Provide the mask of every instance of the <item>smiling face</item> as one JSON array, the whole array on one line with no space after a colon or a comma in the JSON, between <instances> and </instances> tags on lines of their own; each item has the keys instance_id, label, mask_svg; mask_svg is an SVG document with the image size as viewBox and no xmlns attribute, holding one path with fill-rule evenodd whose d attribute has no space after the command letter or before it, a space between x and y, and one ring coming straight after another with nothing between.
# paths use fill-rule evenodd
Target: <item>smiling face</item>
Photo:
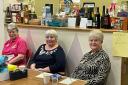
<instances>
[{"instance_id":1,"label":"smiling face","mask_svg":"<svg viewBox=\"0 0 128 85\"><path fill-rule=\"evenodd\" d=\"M46 37L46 44L51 47L55 46L57 42L57 40L55 36L53 35L46 35L45 39Z\"/></svg>"},{"instance_id":2,"label":"smiling face","mask_svg":"<svg viewBox=\"0 0 128 85\"><path fill-rule=\"evenodd\" d=\"M102 41L98 38L94 36L92 37L90 37L89 40L89 45L93 52L97 52L96 51L102 48Z\"/></svg>"},{"instance_id":3,"label":"smiling face","mask_svg":"<svg viewBox=\"0 0 128 85\"><path fill-rule=\"evenodd\" d=\"M8 34L10 38L11 39L15 39L18 35L18 31L15 29L8 29Z\"/></svg>"}]
</instances>

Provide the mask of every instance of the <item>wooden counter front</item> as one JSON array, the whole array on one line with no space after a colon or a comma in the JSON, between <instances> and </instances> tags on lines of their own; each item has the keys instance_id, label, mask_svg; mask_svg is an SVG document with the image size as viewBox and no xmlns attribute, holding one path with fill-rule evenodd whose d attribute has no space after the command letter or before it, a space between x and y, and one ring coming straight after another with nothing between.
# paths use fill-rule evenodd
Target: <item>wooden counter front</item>
<instances>
[{"instance_id":1,"label":"wooden counter front","mask_svg":"<svg viewBox=\"0 0 128 85\"><path fill-rule=\"evenodd\" d=\"M0 84L1 85L45 85L43 83L43 79L34 77L40 74L40 73L35 71L29 70L28 75L28 77L27 78L23 78L18 80L11 81L9 80L5 81L1 81ZM70 85L85 85L85 81L82 80L79 80L74 82ZM63 84L57 83L59 84L57 85L65 85ZM48 84L51 85L51 82Z\"/></svg>"}]
</instances>

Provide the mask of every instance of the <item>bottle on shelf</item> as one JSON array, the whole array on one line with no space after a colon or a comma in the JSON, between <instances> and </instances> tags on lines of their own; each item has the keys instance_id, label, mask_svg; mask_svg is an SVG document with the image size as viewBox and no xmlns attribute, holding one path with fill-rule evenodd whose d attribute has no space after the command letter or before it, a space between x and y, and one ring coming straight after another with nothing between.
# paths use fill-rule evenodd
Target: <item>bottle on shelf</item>
<instances>
[{"instance_id":1,"label":"bottle on shelf","mask_svg":"<svg viewBox=\"0 0 128 85\"><path fill-rule=\"evenodd\" d=\"M96 23L95 12L95 8L92 12L92 28L95 28L96 27Z\"/></svg>"},{"instance_id":2,"label":"bottle on shelf","mask_svg":"<svg viewBox=\"0 0 128 85\"><path fill-rule=\"evenodd\" d=\"M20 19L21 21L19 22L23 23L24 19L23 21L24 16L24 12L23 5L21 2L21 6L20 17L21 15Z\"/></svg>"},{"instance_id":3,"label":"bottle on shelf","mask_svg":"<svg viewBox=\"0 0 128 85\"><path fill-rule=\"evenodd\" d=\"M101 28L104 28L104 23L105 11L105 5L103 5L102 13L101 20Z\"/></svg>"},{"instance_id":4,"label":"bottle on shelf","mask_svg":"<svg viewBox=\"0 0 128 85\"><path fill-rule=\"evenodd\" d=\"M16 22L19 23L21 22L21 16L19 11L16 15Z\"/></svg>"},{"instance_id":5,"label":"bottle on shelf","mask_svg":"<svg viewBox=\"0 0 128 85\"><path fill-rule=\"evenodd\" d=\"M100 28L100 20L101 22L100 18L99 7L96 8L95 21L95 28L101 29Z\"/></svg>"},{"instance_id":6,"label":"bottle on shelf","mask_svg":"<svg viewBox=\"0 0 128 85\"><path fill-rule=\"evenodd\" d=\"M80 21L81 19L80 14L77 14L76 17L76 27L80 26Z\"/></svg>"},{"instance_id":7,"label":"bottle on shelf","mask_svg":"<svg viewBox=\"0 0 128 85\"><path fill-rule=\"evenodd\" d=\"M11 23L12 21L12 15L11 11L9 7L6 8L6 9L5 22L7 23Z\"/></svg>"},{"instance_id":8,"label":"bottle on shelf","mask_svg":"<svg viewBox=\"0 0 128 85\"><path fill-rule=\"evenodd\" d=\"M85 11L84 18L87 18L88 16L88 9L89 8L85 7Z\"/></svg>"},{"instance_id":9,"label":"bottle on shelf","mask_svg":"<svg viewBox=\"0 0 128 85\"><path fill-rule=\"evenodd\" d=\"M104 28L106 29L110 29L111 27L110 14L109 16L108 9L106 9L106 13L104 19Z\"/></svg>"},{"instance_id":10,"label":"bottle on shelf","mask_svg":"<svg viewBox=\"0 0 128 85\"><path fill-rule=\"evenodd\" d=\"M93 24L93 20L91 10L88 10L88 14L87 21L87 28L92 28Z\"/></svg>"},{"instance_id":11,"label":"bottle on shelf","mask_svg":"<svg viewBox=\"0 0 128 85\"><path fill-rule=\"evenodd\" d=\"M24 13L23 22L24 24L28 24L29 22L29 13L28 6L26 5L24 5Z\"/></svg>"}]
</instances>

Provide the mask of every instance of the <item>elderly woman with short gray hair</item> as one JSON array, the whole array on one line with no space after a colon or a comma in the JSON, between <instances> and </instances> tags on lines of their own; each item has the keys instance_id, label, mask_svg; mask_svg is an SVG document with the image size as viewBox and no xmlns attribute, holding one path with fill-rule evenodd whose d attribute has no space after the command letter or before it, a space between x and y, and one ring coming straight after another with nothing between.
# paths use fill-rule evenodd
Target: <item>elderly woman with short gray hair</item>
<instances>
[{"instance_id":1,"label":"elderly woman with short gray hair","mask_svg":"<svg viewBox=\"0 0 128 85\"><path fill-rule=\"evenodd\" d=\"M90 32L89 37L89 45L91 49L91 51L85 54L83 58L81 59L80 63L74 70L71 75L71 77L78 79L86 80L88 82L84 85L105 85L106 80L110 70L111 66L110 62L109 57L106 52L102 49L103 37L104 39L103 33L99 30L94 30Z\"/></svg>"},{"instance_id":2,"label":"elderly woman with short gray hair","mask_svg":"<svg viewBox=\"0 0 128 85\"><path fill-rule=\"evenodd\" d=\"M58 43L58 38L57 33L56 31L51 29L52 30L47 30L45 33L45 44L42 44L37 50L32 60L31 59L31 64L30 68L37 71L49 72L53 73L64 72L65 70L65 62L66 64L65 59L65 54L63 49Z\"/></svg>"},{"instance_id":3,"label":"elderly woman with short gray hair","mask_svg":"<svg viewBox=\"0 0 128 85\"><path fill-rule=\"evenodd\" d=\"M25 40L19 36L18 29L15 23L12 23L8 24L8 26L7 31L10 38L10 39L5 42L4 47L2 51L2 55L6 55L8 58L7 64L13 64L18 66L22 65L26 65L27 61L26 62L26 58L28 50L27 44Z\"/></svg>"}]
</instances>

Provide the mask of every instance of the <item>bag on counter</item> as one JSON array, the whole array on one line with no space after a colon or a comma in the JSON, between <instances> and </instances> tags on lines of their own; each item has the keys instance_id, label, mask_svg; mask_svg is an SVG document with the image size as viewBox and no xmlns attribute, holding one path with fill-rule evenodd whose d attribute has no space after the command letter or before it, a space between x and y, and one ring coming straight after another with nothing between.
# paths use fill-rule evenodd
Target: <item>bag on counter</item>
<instances>
[{"instance_id":1,"label":"bag on counter","mask_svg":"<svg viewBox=\"0 0 128 85\"><path fill-rule=\"evenodd\" d=\"M21 70L11 71L9 72L10 80L17 80L22 78L26 78L28 75L28 70L26 69L22 71Z\"/></svg>"}]
</instances>

